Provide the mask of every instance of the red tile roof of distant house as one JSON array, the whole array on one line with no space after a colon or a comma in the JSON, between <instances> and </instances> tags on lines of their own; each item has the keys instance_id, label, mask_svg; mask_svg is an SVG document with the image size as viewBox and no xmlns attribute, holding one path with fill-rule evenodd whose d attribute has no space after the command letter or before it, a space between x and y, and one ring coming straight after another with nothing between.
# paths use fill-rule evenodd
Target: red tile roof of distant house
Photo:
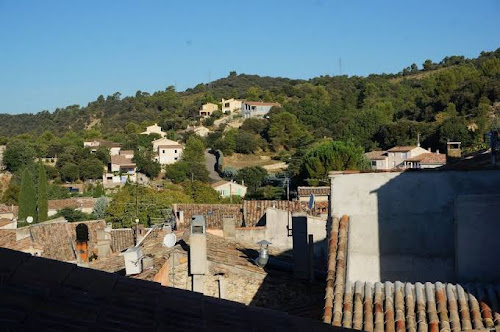
<instances>
[{"instance_id":1,"label":"red tile roof of distant house","mask_svg":"<svg viewBox=\"0 0 500 332\"><path fill-rule=\"evenodd\" d=\"M111 164L114 164L122 166L136 166L136 164L131 161L131 159L126 157L122 155L114 155L112 156L111 157Z\"/></svg>"},{"instance_id":2,"label":"red tile roof of distant house","mask_svg":"<svg viewBox=\"0 0 500 332\"><path fill-rule=\"evenodd\" d=\"M370 152L365 153L365 154L366 157L371 160L383 160L387 158L387 152L385 151L372 151Z\"/></svg>"},{"instance_id":3,"label":"red tile roof of distant house","mask_svg":"<svg viewBox=\"0 0 500 332\"><path fill-rule=\"evenodd\" d=\"M396 146L388 150L388 152L407 152L412 150L416 148L418 146Z\"/></svg>"},{"instance_id":4,"label":"red tile roof of distant house","mask_svg":"<svg viewBox=\"0 0 500 332\"><path fill-rule=\"evenodd\" d=\"M406 160L408 162L419 162L422 164L430 164L434 165L436 164L445 165L446 163L446 156L445 154L433 153L425 153Z\"/></svg>"},{"instance_id":5,"label":"red tile roof of distant house","mask_svg":"<svg viewBox=\"0 0 500 332\"><path fill-rule=\"evenodd\" d=\"M300 186L297 188L298 196L311 196L309 195L313 194L316 196L329 196L330 194L330 187L326 186L318 187L312 187Z\"/></svg>"}]
</instances>

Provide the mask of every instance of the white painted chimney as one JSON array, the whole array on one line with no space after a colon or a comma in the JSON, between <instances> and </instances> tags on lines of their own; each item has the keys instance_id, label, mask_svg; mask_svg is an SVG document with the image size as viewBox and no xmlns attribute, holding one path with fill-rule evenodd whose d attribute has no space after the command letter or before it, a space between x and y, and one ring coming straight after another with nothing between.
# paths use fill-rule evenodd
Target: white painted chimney
<instances>
[{"instance_id":1,"label":"white painted chimney","mask_svg":"<svg viewBox=\"0 0 500 332\"><path fill-rule=\"evenodd\" d=\"M204 278L207 268L207 253L206 230L206 225L204 217L200 215L196 215L192 217L190 230L191 232L189 240L189 244L190 248L189 253L189 263L190 273L192 276L192 290L197 292L204 293Z\"/></svg>"}]
</instances>

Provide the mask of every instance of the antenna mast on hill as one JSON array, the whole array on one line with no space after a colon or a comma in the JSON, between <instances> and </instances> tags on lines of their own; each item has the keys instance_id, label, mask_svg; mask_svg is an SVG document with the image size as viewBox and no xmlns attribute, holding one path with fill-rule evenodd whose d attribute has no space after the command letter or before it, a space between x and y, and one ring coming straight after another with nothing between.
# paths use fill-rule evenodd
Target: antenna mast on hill
<instances>
[{"instance_id":1,"label":"antenna mast on hill","mask_svg":"<svg viewBox=\"0 0 500 332\"><path fill-rule=\"evenodd\" d=\"M212 88L211 77L211 73L209 70L208 75L208 84L210 90Z\"/></svg>"},{"instance_id":2,"label":"antenna mast on hill","mask_svg":"<svg viewBox=\"0 0 500 332\"><path fill-rule=\"evenodd\" d=\"M343 75L342 74L342 61L340 56L339 58L339 76Z\"/></svg>"}]
</instances>

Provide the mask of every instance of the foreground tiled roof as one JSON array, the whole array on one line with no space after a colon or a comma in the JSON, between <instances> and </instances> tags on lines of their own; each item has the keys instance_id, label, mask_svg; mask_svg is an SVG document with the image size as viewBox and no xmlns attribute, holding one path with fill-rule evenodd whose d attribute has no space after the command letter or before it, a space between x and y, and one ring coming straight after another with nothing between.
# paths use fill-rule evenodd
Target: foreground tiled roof
<instances>
[{"instance_id":1,"label":"foreground tiled roof","mask_svg":"<svg viewBox=\"0 0 500 332\"><path fill-rule=\"evenodd\" d=\"M19 252L0 248L0 324L2 330L15 331L41 331L164 331L330 331L336 328L312 320L296 317L283 312L247 306L233 302L208 297L201 294L162 286L158 283L138 280L99 271L77 267L76 265L32 256Z\"/></svg>"},{"instance_id":2,"label":"foreground tiled roof","mask_svg":"<svg viewBox=\"0 0 500 332\"><path fill-rule=\"evenodd\" d=\"M357 281L354 284L346 281L347 237L349 217L343 216L340 220L334 217L329 242L329 250L327 280L323 321L335 326L367 331L384 332L426 332L451 331L456 332L468 330L493 330L500 331L500 285L475 284L461 285L440 282L432 283L406 283L398 282L373 283Z\"/></svg>"},{"instance_id":3,"label":"foreground tiled roof","mask_svg":"<svg viewBox=\"0 0 500 332\"><path fill-rule=\"evenodd\" d=\"M7 205L3 204L0 204L0 213L12 213L17 214L17 206Z\"/></svg>"},{"instance_id":4,"label":"foreground tiled roof","mask_svg":"<svg viewBox=\"0 0 500 332\"><path fill-rule=\"evenodd\" d=\"M130 228L125 228L121 229L111 229L111 248L113 252L120 252L134 245L134 231Z\"/></svg>"},{"instance_id":5,"label":"foreground tiled roof","mask_svg":"<svg viewBox=\"0 0 500 332\"><path fill-rule=\"evenodd\" d=\"M92 251L97 242L97 230L105 228L105 220L97 220L97 221L75 222L77 223L62 222L33 224L33 225L11 230L4 229L0 229L0 247L18 250L28 250L32 245L43 250L42 256L48 258L66 261L72 261L76 260L76 254L74 244L76 237L76 226L81 223L87 224L89 231L89 251ZM23 235L19 240L16 234Z\"/></svg>"},{"instance_id":6,"label":"foreground tiled roof","mask_svg":"<svg viewBox=\"0 0 500 332\"><path fill-rule=\"evenodd\" d=\"M422 164L431 164L435 165L436 164L445 165L446 163L446 156L445 154L433 153L424 153L415 157L405 160L408 162L419 162Z\"/></svg>"},{"instance_id":7,"label":"foreground tiled roof","mask_svg":"<svg viewBox=\"0 0 500 332\"><path fill-rule=\"evenodd\" d=\"M418 146L396 146L388 150L388 152L407 152L412 150L416 148Z\"/></svg>"},{"instance_id":8,"label":"foreground tiled roof","mask_svg":"<svg viewBox=\"0 0 500 332\"><path fill-rule=\"evenodd\" d=\"M387 152L385 151L371 151L366 153L365 154L365 155L368 159L373 160L383 160L387 158Z\"/></svg>"},{"instance_id":9,"label":"foreground tiled roof","mask_svg":"<svg viewBox=\"0 0 500 332\"><path fill-rule=\"evenodd\" d=\"M309 187L299 186L297 190L298 190L298 195L301 196L311 196L309 195L313 194L316 196L326 196L330 195L330 187L326 186L320 187Z\"/></svg>"}]
</instances>

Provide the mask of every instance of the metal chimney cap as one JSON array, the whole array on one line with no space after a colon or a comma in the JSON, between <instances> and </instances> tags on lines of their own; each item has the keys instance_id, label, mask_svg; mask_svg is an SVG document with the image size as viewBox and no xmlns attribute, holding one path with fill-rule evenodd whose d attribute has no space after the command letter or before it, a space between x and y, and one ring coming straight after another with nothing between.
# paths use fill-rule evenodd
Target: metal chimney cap
<instances>
[{"instance_id":1,"label":"metal chimney cap","mask_svg":"<svg viewBox=\"0 0 500 332\"><path fill-rule=\"evenodd\" d=\"M256 243L259 244L261 246L268 246L269 244L273 244L272 243L266 240L262 240Z\"/></svg>"}]
</instances>

